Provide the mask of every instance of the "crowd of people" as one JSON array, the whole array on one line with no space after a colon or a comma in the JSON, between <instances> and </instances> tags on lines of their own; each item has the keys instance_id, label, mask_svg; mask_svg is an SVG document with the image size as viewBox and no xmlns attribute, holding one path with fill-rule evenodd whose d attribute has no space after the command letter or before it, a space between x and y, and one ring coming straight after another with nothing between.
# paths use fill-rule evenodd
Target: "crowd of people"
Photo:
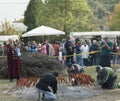
<instances>
[{"instance_id":1,"label":"crowd of people","mask_svg":"<svg viewBox=\"0 0 120 101\"><path fill-rule=\"evenodd\" d=\"M45 55L47 55L51 57L55 57L59 62L68 67L69 72L84 72L84 67L92 65L97 65L96 68L96 72L98 73L97 77L97 81L99 85L103 88L111 89L115 87L115 85L114 87L117 77L117 76L114 71L111 67L111 59L114 59L113 60L113 64L115 64L115 61L117 58L119 50L118 44L116 39L114 39L114 42L111 42L109 38L107 37L101 40L95 40L97 39L90 40L76 39L73 37L68 36L67 38L62 40L63 41L56 41L52 43L47 40L41 43L37 43L34 41L29 42L26 44L22 43L24 42L19 42L18 40L14 41L11 39L9 39L8 43L4 42L3 45L0 45L0 55L5 55L7 56L8 66L8 76L11 82L15 77L18 81L20 77L20 57L23 51L24 52L35 53L39 53ZM57 99L53 93L58 93L57 92L57 81L56 77L58 76L58 73L49 74L49 73L43 75L40 80L36 87L38 88L38 91L43 93L43 98L44 96L46 97L50 96L53 99ZM49 88L50 85L53 90L53 92L52 94L51 91ZM112 58L111 57L111 52L113 52Z\"/></svg>"},{"instance_id":2,"label":"crowd of people","mask_svg":"<svg viewBox=\"0 0 120 101\"><path fill-rule=\"evenodd\" d=\"M22 52L39 53L45 55L51 56L52 57L56 57L60 63L64 64L68 66L70 62L71 63L74 64L74 63L78 64L83 67L89 66L92 65L98 65L111 67L111 59L113 59L113 64L115 64L117 59L118 59L118 54L112 54L111 56L111 52L118 53L119 51L119 49L118 44L116 39L114 39L114 43L113 41L112 43L108 37L103 38L105 39L99 40L99 41L95 39L91 40L90 39L88 40L79 39L77 40L73 37L68 36L67 38L60 41L49 42L49 40L47 40L41 43L36 43L36 41L31 41L26 44L23 42L19 42L18 40L14 42L15 48L16 46L18 51L19 50L22 54ZM7 44L5 41L1 47L0 45L0 55L6 55ZM19 55L21 55L20 53Z\"/></svg>"},{"instance_id":3,"label":"crowd of people","mask_svg":"<svg viewBox=\"0 0 120 101\"><path fill-rule=\"evenodd\" d=\"M45 42L40 43L36 43L36 41L31 41L26 44L22 43L24 42L19 42L18 40L14 41L11 39L9 39L8 43L4 42L2 46L0 46L1 55L5 55L7 56L8 64L8 75L11 81L12 81L12 79L16 77L18 80L20 76L19 68L20 70L20 57L22 53L22 52L37 53L50 56L50 58L55 57L59 62L68 67L68 70L71 70L72 66L69 65L72 64L79 64L82 69L80 70L84 70L84 67L92 65L99 65L103 67L111 67L111 58L112 60L113 58L113 63L114 65L118 57L118 55L119 49L118 44L116 39L114 39L114 43L113 41L112 43L108 37L103 38L105 39L98 40L94 39L90 40L76 39L72 36L68 36L67 38L62 40L63 41L55 41L52 43L48 40L43 41ZM113 52L116 54L112 54L111 56L111 52ZM17 70L16 68L17 66ZM111 57L112 55L112 58Z\"/></svg>"}]
</instances>

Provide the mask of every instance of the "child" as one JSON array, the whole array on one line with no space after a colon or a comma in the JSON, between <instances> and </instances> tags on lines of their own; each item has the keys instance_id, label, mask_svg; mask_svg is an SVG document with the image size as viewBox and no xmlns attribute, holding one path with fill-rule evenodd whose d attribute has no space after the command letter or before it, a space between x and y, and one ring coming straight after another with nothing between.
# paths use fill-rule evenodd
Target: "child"
<instances>
[{"instance_id":1,"label":"child","mask_svg":"<svg viewBox=\"0 0 120 101\"><path fill-rule=\"evenodd\" d=\"M63 48L61 46L59 49L58 55L58 59L60 63L64 64L64 57Z\"/></svg>"}]
</instances>

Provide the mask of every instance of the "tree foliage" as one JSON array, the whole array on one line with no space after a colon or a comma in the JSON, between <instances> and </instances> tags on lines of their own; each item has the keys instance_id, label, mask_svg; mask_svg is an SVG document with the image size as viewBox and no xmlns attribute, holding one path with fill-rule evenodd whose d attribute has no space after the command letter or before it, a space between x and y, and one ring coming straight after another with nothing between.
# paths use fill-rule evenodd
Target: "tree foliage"
<instances>
[{"instance_id":1,"label":"tree foliage","mask_svg":"<svg viewBox=\"0 0 120 101\"><path fill-rule=\"evenodd\" d=\"M42 8L41 5L42 7L42 0L30 0L29 5L28 4L27 9L24 14L25 18L24 19L24 24L27 25L28 29L28 31L38 26L39 20L40 22Z\"/></svg>"},{"instance_id":2,"label":"tree foliage","mask_svg":"<svg viewBox=\"0 0 120 101\"><path fill-rule=\"evenodd\" d=\"M30 30L38 26L43 25L49 26L52 27L65 31L67 34L71 32L72 31L88 31L92 30L93 25L92 24L92 13L86 1L86 0L75 1L73 0L44 0L44 2L41 1L43 0L31 0L28 6L26 11L25 12L25 18L24 22L26 26L27 25L29 29L27 30Z\"/></svg>"},{"instance_id":3,"label":"tree foliage","mask_svg":"<svg viewBox=\"0 0 120 101\"><path fill-rule=\"evenodd\" d=\"M28 30L30 30L34 28L39 26L44 25L56 28L57 29L65 31L67 34L73 31L92 31L90 30L96 31L101 30L105 30L106 27L108 27L108 18L109 14L113 13L115 5L120 1L118 0L44 0L44 3L43 0L31 0L24 15L25 15L25 17L24 24L28 26Z\"/></svg>"},{"instance_id":4,"label":"tree foliage","mask_svg":"<svg viewBox=\"0 0 120 101\"><path fill-rule=\"evenodd\" d=\"M110 19L109 24L110 29L114 31L115 30L120 31L120 3L117 5L116 6L114 10L114 14L110 15L109 18Z\"/></svg>"},{"instance_id":5,"label":"tree foliage","mask_svg":"<svg viewBox=\"0 0 120 101\"><path fill-rule=\"evenodd\" d=\"M105 30L105 27L108 27L108 23L109 19L108 21L108 15L114 11L114 8L117 3L118 5L119 0L87 0L88 3L93 13L94 18L93 16L94 27L95 26L93 30Z\"/></svg>"}]
</instances>

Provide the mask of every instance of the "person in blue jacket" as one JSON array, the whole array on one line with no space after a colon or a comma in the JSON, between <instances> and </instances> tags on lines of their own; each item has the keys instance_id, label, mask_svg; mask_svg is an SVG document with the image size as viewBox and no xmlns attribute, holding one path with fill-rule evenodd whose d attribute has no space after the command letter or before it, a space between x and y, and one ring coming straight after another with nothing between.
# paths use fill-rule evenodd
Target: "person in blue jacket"
<instances>
[{"instance_id":1,"label":"person in blue jacket","mask_svg":"<svg viewBox=\"0 0 120 101\"><path fill-rule=\"evenodd\" d=\"M117 75L116 73L112 68L108 67L96 66L97 77L97 81L100 86L104 89L114 89L116 85Z\"/></svg>"},{"instance_id":2,"label":"person in blue jacket","mask_svg":"<svg viewBox=\"0 0 120 101\"><path fill-rule=\"evenodd\" d=\"M55 100L56 98L55 94L57 93L57 78L55 77L58 77L59 73L58 72L55 72L51 73L46 73L41 76L39 81L36 85L37 90L38 88L39 94L39 99L40 97L40 92L44 93L43 94L43 99L51 100Z\"/></svg>"}]
</instances>

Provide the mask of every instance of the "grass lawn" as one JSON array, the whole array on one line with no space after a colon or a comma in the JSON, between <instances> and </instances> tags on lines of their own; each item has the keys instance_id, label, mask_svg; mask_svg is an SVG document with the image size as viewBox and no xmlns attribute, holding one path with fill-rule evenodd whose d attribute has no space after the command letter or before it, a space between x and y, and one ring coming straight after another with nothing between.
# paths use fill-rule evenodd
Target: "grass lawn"
<instances>
[{"instance_id":1,"label":"grass lawn","mask_svg":"<svg viewBox=\"0 0 120 101\"><path fill-rule=\"evenodd\" d=\"M84 70L85 73L90 75L92 78L96 80L96 77L97 73L95 71L95 66L87 66L89 67L85 67Z\"/></svg>"}]
</instances>

